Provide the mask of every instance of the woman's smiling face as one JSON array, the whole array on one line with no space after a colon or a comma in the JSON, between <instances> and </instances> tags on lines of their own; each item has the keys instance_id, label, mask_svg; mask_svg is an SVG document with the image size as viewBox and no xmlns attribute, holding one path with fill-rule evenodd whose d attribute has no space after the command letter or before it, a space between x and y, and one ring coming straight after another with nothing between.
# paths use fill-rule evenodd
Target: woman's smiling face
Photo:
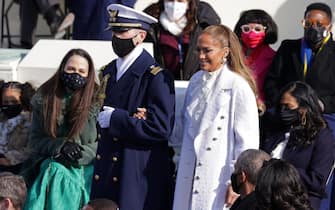
<instances>
[{"instance_id":1,"label":"woman's smiling face","mask_svg":"<svg viewBox=\"0 0 335 210\"><path fill-rule=\"evenodd\" d=\"M199 58L200 66L201 69L206 71L211 72L219 69L223 63L223 59L225 54L225 49L220 42L214 39L213 38L210 34L206 33L204 33L199 36L197 44L198 58Z\"/></svg>"}]
</instances>

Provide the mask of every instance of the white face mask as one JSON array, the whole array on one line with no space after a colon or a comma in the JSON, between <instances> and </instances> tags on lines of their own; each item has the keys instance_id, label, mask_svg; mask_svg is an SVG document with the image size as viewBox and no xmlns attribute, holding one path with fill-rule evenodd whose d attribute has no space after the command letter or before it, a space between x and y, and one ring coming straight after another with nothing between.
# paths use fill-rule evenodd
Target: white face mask
<instances>
[{"instance_id":1,"label":"white face mask","mask_svg":"<svg viewBox=\"0 0 335 210\"><path fill-rule=\"evenodd\" d=\"M178 20L185 15L187 10L188 4L187 2L180 2L172 1L174 2L169 1L165 1L164 4L164 6L165 12L168 17L171 21L175 21Z\"/></svg>"}]
</instances>

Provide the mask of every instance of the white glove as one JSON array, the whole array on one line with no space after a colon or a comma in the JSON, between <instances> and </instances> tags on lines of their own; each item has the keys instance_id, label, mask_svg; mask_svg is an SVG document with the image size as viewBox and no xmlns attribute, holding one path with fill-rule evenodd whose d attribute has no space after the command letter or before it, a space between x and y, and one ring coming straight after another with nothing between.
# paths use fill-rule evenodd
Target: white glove
<instances>
[{"instance_id":1,"label":"white glove","mask_svg":"<svg viewBox=\"0 0 335 210\"><path fill-rule=\"evenodd\" d=\"M105 111L101 111L99 114L98 119L99 124L101 128L105 128L109 127L110 123L111 116L113 112L115 109L115 108L107 106L104 106L103 109Z\"/></svg>"}]
</instances>

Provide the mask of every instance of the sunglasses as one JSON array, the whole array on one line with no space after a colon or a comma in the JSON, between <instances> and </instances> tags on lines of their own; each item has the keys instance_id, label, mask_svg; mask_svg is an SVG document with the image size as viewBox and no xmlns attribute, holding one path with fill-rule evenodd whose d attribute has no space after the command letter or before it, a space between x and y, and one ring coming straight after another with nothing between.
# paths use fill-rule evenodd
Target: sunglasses
<instances>
[{"instance_id":1,"label":"sunglasses","mask_svg":"<svg viewBox=\"0 0 335 210\"><path fill-rule=\"evenodd\" d=\"M243 33L251 33L249 32L254 31L256 33L264 32L266 28L266 27L260 24L256 24L252 25L244 24L246 25L243 25L240 27Z\"/></svg>"}]
</instances>

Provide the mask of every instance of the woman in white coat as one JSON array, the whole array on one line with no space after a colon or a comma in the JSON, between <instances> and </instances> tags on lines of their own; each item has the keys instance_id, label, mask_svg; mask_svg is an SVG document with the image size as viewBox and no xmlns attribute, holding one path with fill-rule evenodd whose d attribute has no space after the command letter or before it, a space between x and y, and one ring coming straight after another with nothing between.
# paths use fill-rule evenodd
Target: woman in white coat
<instances>
[{"instance_id":1,"label":"woman in white coat","mask_svg":"<svg viewBox=\"0 0 335 210\"><path fill-rule=\"evenodd\" d=\"M186 93L181 122L177 123L176 133L173 134L172 141L182 141L182 149L178 172L174 201L174 210L217 210L226 209L226 198L232 191L229 182L235 161L241 152L247 149L259 147L259 135L258 114L255 93L256 87L249 70L243 62L243 57L238 38L228 27L221 25L207 27L198 38L197 47L201 70L196 73L191 79Z\"/></svg>"}]
</instances>

